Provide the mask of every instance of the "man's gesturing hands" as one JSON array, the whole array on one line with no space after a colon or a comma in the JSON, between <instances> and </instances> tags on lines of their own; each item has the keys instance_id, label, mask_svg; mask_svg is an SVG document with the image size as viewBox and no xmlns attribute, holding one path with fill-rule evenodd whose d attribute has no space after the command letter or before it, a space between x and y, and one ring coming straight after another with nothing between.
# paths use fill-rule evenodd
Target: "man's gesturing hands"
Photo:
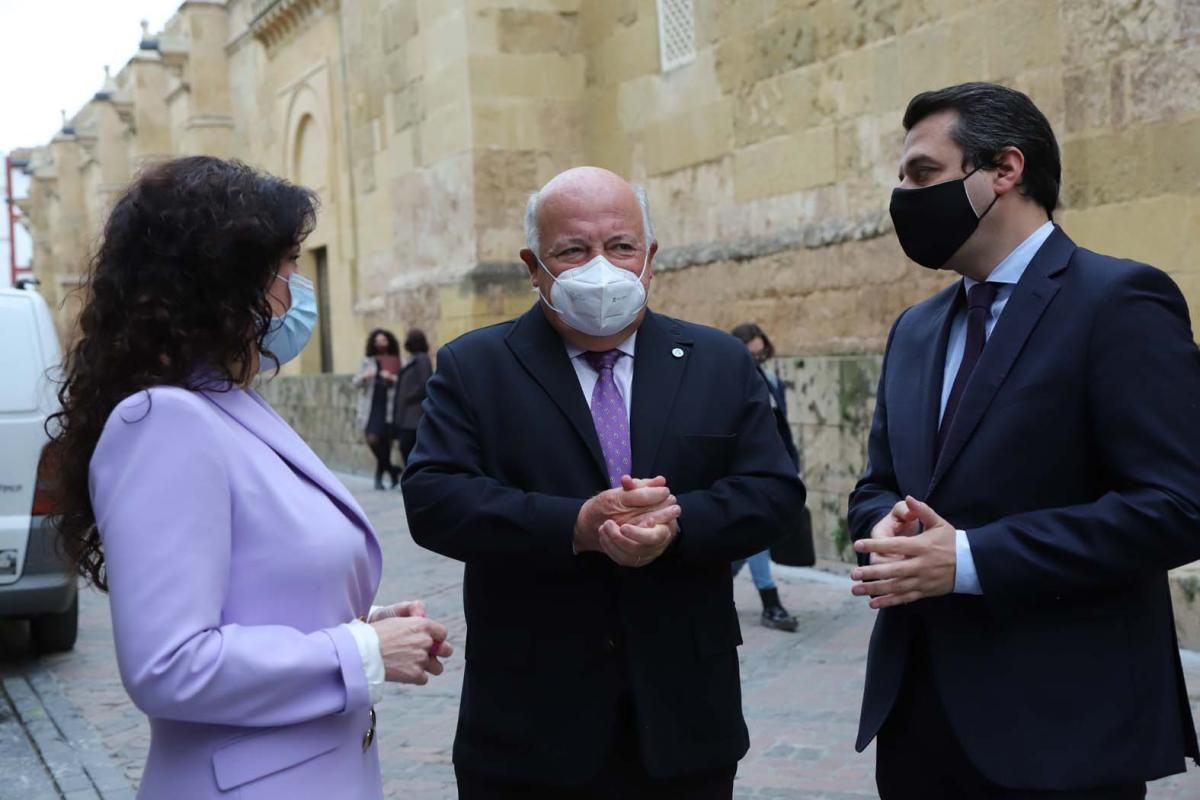
<instances>
[{"instance_id":1,"label":"man's gesturing hands","mask_svg":"<svg viewBox=\"0 0 1200 800\"><path fill-rule=\"evenodd\" d=\"M627 475L622 477L621 487L602 492L585 502L579 513L574 532L575 552L599 551L620 565L630 567L642 567L654 561L668 548L678 532L678 521L681 511L663 476L647 479L635 479Z\"/></svg>"},{"instance_id":2,"label":"man's gesturing hands","mask_svg":"<svg viewBox=\"0 0 1200 800\"><path fill-rule=\"evenodd\" d=\"M924 598L949 594L954 588L957 562L956 529L926 504L910 497L895 506L873 529L870 538L855 542L855 552L870 554L870 566L856 568L851 573L853 595L870 597L870 606L876 609L905 604Z\"/></svg>"}]
</instances>

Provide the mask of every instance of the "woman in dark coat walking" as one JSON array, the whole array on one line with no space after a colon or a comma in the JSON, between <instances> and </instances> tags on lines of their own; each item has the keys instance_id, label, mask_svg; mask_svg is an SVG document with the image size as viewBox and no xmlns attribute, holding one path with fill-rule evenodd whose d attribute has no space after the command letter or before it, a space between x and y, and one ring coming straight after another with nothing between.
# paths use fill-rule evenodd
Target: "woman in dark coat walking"
<instances>
[{"instance_id":1,"label":"woman in dark coat walking","mask_svg":"<svg viewBox=\"0 0 1200 800\"><path fill-rule=\"evenodd\" d=\"M433 372L426 335L419 329L414 328L407 331L403 348L410 354L410 358L400 371L395 394L395 405L393 417L402 456L406 465L415 442L417 429L422 415L422 404L426 394L426 384Z\"/></svg>"}]
</instances>

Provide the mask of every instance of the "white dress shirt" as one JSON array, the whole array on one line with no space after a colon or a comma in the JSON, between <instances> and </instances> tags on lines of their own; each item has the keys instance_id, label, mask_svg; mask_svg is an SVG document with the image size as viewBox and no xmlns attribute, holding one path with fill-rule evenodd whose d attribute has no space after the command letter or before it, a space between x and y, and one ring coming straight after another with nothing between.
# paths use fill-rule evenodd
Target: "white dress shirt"
<instances>
[{"instance_id":1,"label":"white dress shirt","mask_svg":"<svg viewBox=\"0 0 1200 800\"><path fill-rule=\"evenodd\" d=\"M354 620L346 625L355 640L364 668L371 704L377 704L382 699L382 687L385 680L385 668L382 657L379 637L372 626L360 620ZM372 618L378 607L372 606L368 619Z\"/></svg>"},{"instance_id":2,"label":"white dress shirt","mask_svg":"<svg viewBox=\"0 0 1200 800\"><path fill-rule=\"evenodd\" d=\"M615 362L613 372L614 380L625 405L627 420L631 410L633 369L637 331L614 348L625 354ZM591 407L592 395L599 377L598 371L594 369L585 357L587 351L567 343L566 349L576 373L584 396L589 408Z\"/></svg>"},{"instance_id":3,"label":"white dress shirt","mask_svg":"<svg viewBox=\"0 0 1200 800\"><path fill-rule=\"evenodd\" d=\"M1040 227L998 264L988 277L987 282L1000 284L985 324L986 336L990 337L999 318L1019 281L1033 258L1054 230L1054 224L1048 221ZM947 346L938 424L945 412L948 399L964 353L966 334L966 308L959 310L952 323ZM965 530L956 530L956 568L954 593L983 594ZM964 290L968 291L979 282L963 276Z\"/></svg>"}]
</instances>

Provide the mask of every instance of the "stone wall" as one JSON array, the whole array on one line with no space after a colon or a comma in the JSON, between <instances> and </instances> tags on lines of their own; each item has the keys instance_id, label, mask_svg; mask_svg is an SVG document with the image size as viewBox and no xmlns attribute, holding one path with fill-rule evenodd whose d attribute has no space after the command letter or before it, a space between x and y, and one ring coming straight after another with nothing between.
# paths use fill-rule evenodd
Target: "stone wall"
<instances>
[{"instance_id":1,"label":"stone wall","mask_svg":"<svg viewBox=\"0 0 1200 800\"><path fill-rule=\"evenodd\" d=\"M1045 111L1060 138L1064 159L1063 224L1083 245L1154 263L1172 273L1193 305L1200 300L1200 271L1187 248L1200 226L1200 3L1195 0L1033 0L963 3L956 0L797 0L793 2L695 2L695 61L664 74L657 63L655 2L621 1L581 5L588 61L588 159L632 176L649 187L661 246L655 301L660 309L724 328L752 318L768 329L781 353L799 354L879 350L891 322L904 307L938 289L946 279L911 266L897 248L885 210L903 138L900 120L905 103L916 92L968 80L992 80L1022 89Z\"/></svg>"},{"instance_id":2,"label":"stone wall","mask_svg":"<svg viewBox=\"0 0 1200 800\"><path fill-rule=\"evenodd\" d=\"M904 307L938 289L946 278L910 265L895 244L886 210L902 139L900 113L915 92L966 80L993 80L1023 89L1046 111L1062 142L1065 170L1062 222L1082 245L1155 263L1174 275L1191 301L1200 300L1200 271L1187 248L1200 226L1200 0L986 0L695 0L694 59L664 72L659 61L657 0L188 0L46 147L36 149L27 212L34 231L34 264L53 303L73 287L116 189L142 164L167 155L195 152L233 155L318 189L324 205L319 228L306 244L306 268L323 247L335 371L353 370L367 329L424 326L435 344L523 311L531 301L519 251L524 197L557 171L583 162L607 166L648 186L660 241L653 303L663 311L725 328L752 318L769 330L780 352L795 355L866 353L880 349L890 322ZM285 373L320 371L319 347Z\"/></svg>"},{"instance_id":3,"label":"stone wall","mask_svg":"<svg viewBox=\"0 0 1200 800\"><path fill-rule=\"evenodd\" d=\"M818 558L832 560L853 560L846 520L848 496L865 467L866 450L882 357L863 356L777 358L773 365L780 375L788 392L788 412L793 434L801 459L801 474L806 484Z\"/></svg>"}]
</instances>

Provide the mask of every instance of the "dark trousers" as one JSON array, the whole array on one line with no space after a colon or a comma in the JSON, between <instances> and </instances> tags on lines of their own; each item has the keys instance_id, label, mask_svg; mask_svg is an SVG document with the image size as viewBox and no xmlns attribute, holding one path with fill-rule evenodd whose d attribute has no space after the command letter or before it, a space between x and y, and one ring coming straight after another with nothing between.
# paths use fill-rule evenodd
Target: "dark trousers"
<instances>
[{"instance_id":1,"label":"dark trousers","mask_svg":"<svg viewBox=\"0 0 1200 800\"><path fill-rule=\"evenodd\" d=\"M1007 788L990 783L976 768L960 745L948 719L933 679L926 644L919 638L914 644L899 697L878 737L876 779L881 800L1139 800L1146 795L1145 783L1069 791L1048 791Z\"/></svg>"},{"instance_id":2,"label":"dark trousers","mask_svg":"<svg viewBox=\"0 0 1200 800\"><path fill-rule=\"evenodd\" d=\"M564 787L494 778L455 766L460 800L731 800L737 764L676 778L658 779L649 775L642 764L632 710L625 701L607 764L599 775L577 787Z\"/></svg>"},{"instance_id":3,"label":"dark trousers","mask_svg":"<svg viewBox=\"0 0 1200 800\"><path fill-rule=\"evenodd\" d=\"M392 464L391 457L394 439L390 431L385 430L377 433L368 432L366 436L368 445L376 460L375 481L379 484L384 474L388 475L394 485L398 478L399 470Z\"/></svg>"}]
</instances>

